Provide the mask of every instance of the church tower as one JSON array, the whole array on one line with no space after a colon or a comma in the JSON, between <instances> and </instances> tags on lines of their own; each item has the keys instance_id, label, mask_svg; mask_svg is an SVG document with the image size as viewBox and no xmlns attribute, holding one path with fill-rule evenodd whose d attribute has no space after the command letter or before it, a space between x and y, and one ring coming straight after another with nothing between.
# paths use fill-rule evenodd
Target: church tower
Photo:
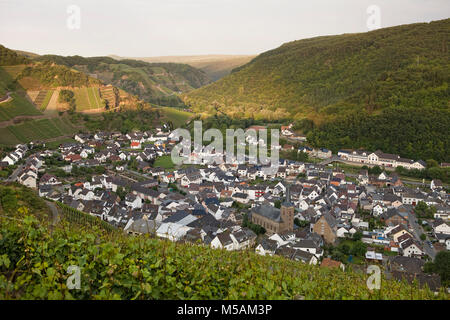
<instances>
[{"instance_id":1,"label":"church tower","mask_svg":"<svg viewBox=\"0 0 450 320\"><path fill-rule=\"evenodd\" d=\"M280 213L283 224L280 231L293 231L294 221L295 208L290 198L290 185L288 185L286 189L286 198L285 202L283 202L280 209Z\"/></svg>"}]
</instances>

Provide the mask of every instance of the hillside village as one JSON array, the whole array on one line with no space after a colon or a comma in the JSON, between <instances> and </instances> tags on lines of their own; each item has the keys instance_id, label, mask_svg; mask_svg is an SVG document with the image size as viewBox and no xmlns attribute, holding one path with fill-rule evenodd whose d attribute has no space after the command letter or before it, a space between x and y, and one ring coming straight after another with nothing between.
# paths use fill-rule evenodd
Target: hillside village
<instances>
[{"instance_id":1,"label":"hillside village","mask_svg":"<svg viewBox=\"0 0 450 320\"><path fill-rule=\"evenodd\" d=\"M262 255L276 255L310 264L346 269L350 264L354 269L369 264L383 265L387 277L412 281L415 277L422 284L436 290L440 287L439 275L425 273L423 267L426 261L433 260L438 251L450 250L449 197L441 181L433 180L428 188L408 188L396 173L383 172L375 177L362 168L357 177L350 177L344 172L323 164L306 163L281 159L278 173L267 176L260 166L246 164L184 165L178 168L168 165L164 168L157 166L170 158L170 153L176 142L167 126L162 126L153 131L123 134L116 132L98 132L94 134L75 134L73 143L65 143L53 150L37 142L17 146L0 161L0 169L12 171L5 182L17 182L35 190L43 198L60 203L99 218L131 235L148 234L152 236L228 250L253 250ZM378 151L374 152L341 150L336 156L345 161L388 167L405 166L418 169L425 168L424 162L405 159ZM313 150L303 146L298 152L314 152L318 158L332 159L331 151L325 149ZM284 136L291 136L288 126L281 130Z\"/></svg>"}]
</instances>

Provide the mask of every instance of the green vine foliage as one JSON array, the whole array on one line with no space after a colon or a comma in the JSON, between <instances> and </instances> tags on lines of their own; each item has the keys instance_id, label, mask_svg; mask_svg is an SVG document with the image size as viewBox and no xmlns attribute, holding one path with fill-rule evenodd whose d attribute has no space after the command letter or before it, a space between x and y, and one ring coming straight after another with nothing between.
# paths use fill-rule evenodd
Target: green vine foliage
<instances>
[{"instance_id":1,"label":"green vine foliage","mask_svg":"<svg viewBox=\"0 0 450 320\"><path fill-rule=\"evenodd\" d=\"M301 297L307 299L449 299L443 291L436 295L428 289L419 289L417 285L409 285L402 282L382 280L381 290L370 291L366 285L367 275L350 271L333 270L312 266L278 257L263 257L249 251L231 252L206 248L200 245L183 243L175 243L145 236L129 236L118 230L106 230L103 226L80 213L62 206L63 218L55 225L50 225L47 219L39 219L24 210L20 210L12 215L0 215L0 299L297 299ZM71 265L79 266L81 273L81 289L68 289L67 282L69 276L67 269Z\"/></svg>"}]
</instances>

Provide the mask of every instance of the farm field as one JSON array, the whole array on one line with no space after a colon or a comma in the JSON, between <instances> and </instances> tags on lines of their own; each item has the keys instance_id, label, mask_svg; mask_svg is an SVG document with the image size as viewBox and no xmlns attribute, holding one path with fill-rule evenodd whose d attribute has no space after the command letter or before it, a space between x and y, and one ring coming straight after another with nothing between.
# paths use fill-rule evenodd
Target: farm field
<instances>
[{"instance_id":1,"label":"farm field","mask_svg":"<svg viewBox=\"0 0 450 320\"><path fill-rule=\"evenodd\" d=\"M112 108L115 106L116 102L116 100L114 92L112 88L113 87L104 87L100 89L101 95L101 97L107 101L107 102L111 109Z\"/></svg>"},{"instance_id":2,"label":"farm field","mask_svg":"<svg viewBox=\"0 0 450 320\"><path fill-rule=\"evenodd\" d=\"M169 107L161 107L162 111L165 116L173 123L175 129L188 121L194 114L189 112L183 111L175 108Z\"/></svg>"},{"instance_id":3,"label":"farm field","mask_svg":"<svg viewBox=\"0 0 450 320\"><path fill-rule=\"evenodd\" d=\"M0 122L9 120L17 116L27 116L42 115L42 113L38 110L25 98L15 93L11 94L13 100L2 104L0 104Z\"/></svg>"},{"instance_id":4,"label":"farm field","mask_svg":"<svg viewBox=\"0 0 450 320\"><path fill-rule=\"evenodd\" d=\"M9 90L8 89L8 85L11 83L10 78L4 67L0 67L0 97L4 96Z\"/></svg>"}]
</instances>

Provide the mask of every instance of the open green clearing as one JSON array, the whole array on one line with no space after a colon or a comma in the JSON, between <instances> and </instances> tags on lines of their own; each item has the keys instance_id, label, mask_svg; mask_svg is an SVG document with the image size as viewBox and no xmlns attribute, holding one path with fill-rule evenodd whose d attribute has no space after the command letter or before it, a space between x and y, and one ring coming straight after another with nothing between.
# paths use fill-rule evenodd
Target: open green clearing
<instances>
[{"instance_id":1,"label":"open green clearing","mask_svg":"<svg viewBox=\"0 0 450 320\"><path fill-rule=\"evenodd\" d=\"M189 112L184 111L171 107L162 107L163 114L173 123L174 129L182 125L188 121L194 114Z\"/></svg>"},{"instance_id":2,"label":"open green clearing","mask_svg":"<svg viewBox=\"0 0 450 320\"><path fill-rule=\"evenodd\" d=\"M171 156L167 155L166 156L158 157L155 161L153 167L160 167L166 169L170 169L174 168L174 164L171 159Z\"/></svg>"}]
</instances>

